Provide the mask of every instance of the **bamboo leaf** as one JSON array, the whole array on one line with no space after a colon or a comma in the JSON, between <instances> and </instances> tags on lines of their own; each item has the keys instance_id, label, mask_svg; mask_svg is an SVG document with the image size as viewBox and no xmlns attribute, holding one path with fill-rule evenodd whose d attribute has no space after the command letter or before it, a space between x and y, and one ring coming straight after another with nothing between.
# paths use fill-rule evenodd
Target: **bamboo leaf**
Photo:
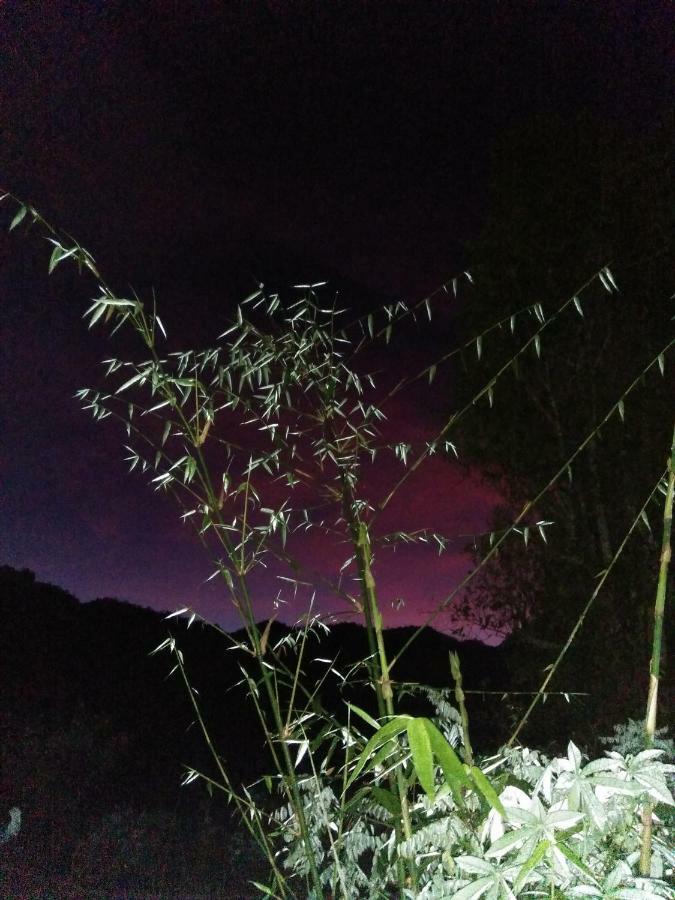
<instances>
[{"instance_id":1,"label":"bamboo leaf","mask_svg":"<svg viewBox=\"0 0 675 900\"><path fill-rule=\"evenodd\" d=\"M437 727L429 719L422 719L428 734L432 751L441 766L446 780L452 789L459 785L470 786L471 782L463 764L447 740Z\"/></svg>"},{"instance_id":2,"label":"bamboo leaf","mask_svg":"<svg viewBox=\"0 0 675 900\"><path fill-rule=\"evenodd\" d=\"M407 730L413 765L421 786L429 798L433 801L435 794L433 759L429 734L425 726L425 720L421 718L415 718L408 721Z\"/></svg>"},{"instance_id":3,"label":"bamboo leaf","mask_svg":"<svg viewBox=\"0 0 675 900\"><path fill-rule=\"evenodd\" d=\"M351 775L347 782L347 789L361 773L369 762L371 756L375 750L388 742L404 731L406 730L410 717L401 715L391 720L380 728L370 739L363 750Z\"/></svg>"},{"instance_id":4,"label":"bamboo leaf","mask_svg":"<svg viewBox=\"0 0 675 900\"><path fill-rule=\"evenodd\" d=\"M401 814L401 809L399 800L393 793L380 787L374 786L371 790L372 795L376 802L388 811L394 818L399 818Z\"/></svg>"},{"instance_id":5,"label":"bamboo leaf","mask_svg":"<svg viewBox=\"0 0 675 900\"><path fill-rule=\"evenodd\" d=\"M476 787L492 808L505 818L506 814L502 803L492 785L481 770L476 766L471 766L469 770Z\"/></svg>"},{"instance_id":6,"label":"bamboo leaf","mask_svg":"<svg viewBox=\"0 0 675 900\"><path fill-rule=\"evenodd\" d=\"M63 251L61 246L57 244L54 247L50 259L48 267L48 274L51 275L54 269L61 259L61 255Z\"/></svg>"},{"instance_id":7,"label":"bamboo leaf","mask_svg":"<svg viewBox=\"0 0 675 900\"><path fill-rule=\"evenodd\" d=\"M352 703L348 703L347 705L349 709L355 713L361 718L368 724L376 729L380 728L378 722L371 716L366 712L359 707Z\"/></svg>"},{"instance_id":8,"label":"bamboo leaf","mask_svg":"<svg viewBox=\"0 0 675 900\"><path fill-rule=\"evenodd\" d=\"M608 267L604 267L604 273L605 277L610 285L614 288L614 290L618 291L618 286L614 278L612 273Z\"/></svg>"},{"instance_id":9,"label":"bamboo leaf","mask_svg":"<svg viewBox=\"0 0 675 900\"><path fill-rule=\"evenodd\" d=\"M9 227L9 231L11 231L21 223L25 217L27 213L27 206L22 205L17 212L13 218L11 222Z\"/></svg>"},{"instance_id":10,"label":"bamboo leaf","mask_svg":"<svg viewBox=\"0 0 675 900\"><path fill-rule=\"evenodd\" d=\"M546 840L542 840L535 848L531 855L524 863L519 872L514 885L514 891L517 895L524 883L527 875L541 860L544 857L550 846L550 841Z\"/></svg>"},{"instance_id":11,"label":"bamboo leaf","mask_svg":"<svg viewBox=\"0 0 675 900\"><path fill-rule=\"evenodd\" d=\"M120 393L131 386L136 383L144 377L146 373L144 372L139 372L120 386L115 392L116 394Z\"/></svg>"},{"instance_id":12,"label":"bamboo leaf","mask_svg":"<svg viewBox=\"0 0 675 900\"><path fill-rule=\"evenodd\" d=\"M573 850L567 845L564 843L560 842L556 844L556 848L572 863L589 877L594 878L593 872L591 870Z\"/></svg>"}]
</instances>

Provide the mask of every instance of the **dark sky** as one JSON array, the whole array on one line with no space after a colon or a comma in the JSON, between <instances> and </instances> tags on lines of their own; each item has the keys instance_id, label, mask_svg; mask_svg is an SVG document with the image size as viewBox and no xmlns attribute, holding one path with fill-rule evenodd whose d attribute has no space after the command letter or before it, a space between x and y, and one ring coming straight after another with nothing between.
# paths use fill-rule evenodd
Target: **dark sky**
<instances>
[{"instance_id":1,"label":"dark sky","mask_svg":"<svg viewBox=\"0 0 675 900\"><path fill-rule=\"evenodd\" d=\"M275 3L90 2L6 3L0 9L0 185L24 197L93 252L111 282L124 291L130 282L146 297L153 286L171 339L205 345L224 329L230 312L259 276L279 285L327 277L360 312L384 300L416 300L467 265L466 245L490 215L489 179L502 134L537 117L588 114L640 135L673 100L672 5L668 3ZM37 237L6 236L0 236L2 476L0 562L28 568L86 600L108 595L163 609L190 604L230 625L234 620L214 584L201 584L212 569L169 502L126 473L119 431L90 421L71 397L79 387L100 383L99 360L112 352L102 333L88 334L80 316L96 286L62 268L47 280L47 250ZM385 526L431 527L449 535L483 528L496 497L478 479L436 461L400 498ZM402 551L380 571L380 590L390 625L418 621L467 569L460 543L441 561L431 553ZM442 422L443 398L421 389L388 412L394 425L417 441L430 438ZM255 580L261 617L269 614L270 579ZM339 563L345 554L336 548L321 551L326 564ZM316 558L316 545L307 541L301 551ZM397 365L413 365L420 346ZM322 609L341 608L321 594ZM390 604L401 596L407 603L396 613ZM302 611L291 605L285 616L292 620Z\"/></svg>"}]
</instances>

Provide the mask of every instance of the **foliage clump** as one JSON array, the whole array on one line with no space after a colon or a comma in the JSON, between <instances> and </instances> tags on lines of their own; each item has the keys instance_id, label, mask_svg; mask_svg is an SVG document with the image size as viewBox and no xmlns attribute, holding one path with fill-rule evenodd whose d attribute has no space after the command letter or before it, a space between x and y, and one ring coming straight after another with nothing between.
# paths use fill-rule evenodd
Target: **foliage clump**
<instances>
[{"instance_id":1,"label":"foliage clump","mask_svg":"<svg viewBox=\"0 0 675 900\"><path fill-rule=\"evenodd\" d=\"M256 887L266 896L354 897L507 898L522 896L675 897L668 883L675 861L657 813L674 802L666 781L673 769L653 745L675 474L675 439L666 472L650 474L650 490L641 498L621 539L607 546L605 565L580 613L503 751L477 764L471 744L459 659L451 656L449 669L455 684L456 713L450 713L445 698L427 694L443 715L433 718L402 713L402 693L411 688L396 682L396 664L423 630L422 625L393 657L388 648L377 581L383 544L418 542L446 549L449 537L428 531L381 533L381 513L431 455L456 456L455 434L466 413L481 403L490 410L504 378L543 358L543 343L569 313L582 318L589 291L619 292L612 270L603 263L569 297L548 309L539 300L493 323L381 397L373 376L359 364L361 349L374 340L388 344L400 323L432 318L433 306L473 278L466 272L414 305L398 302L347 324L335 298L326 302L321 284L297 285L290 299L260 286L237 307L234 321L207 350L163 351L167 333L155 307L134 296L119 296L104 279L92 255L48 225L33 207L20 203L9 228L26 224L41 227L52 245L49 272L69 259L96 278L98 294L85 314L90 326L130 327L142 341L145 359L104 361L113 391L82 389L77 396L98 421L114 417L125 427L129 466L147 473L155 489L173 494L205 547L231 603L241 616L245 638L227 638L239 660L242 684L255 711L276 773L263 779L271 800L261 803L254 788L235 784L203 718L181 649L171 632L155 651L168 650L189 694L195 718L212 753L215 773L188 769L184 784L199 780L224 792L269 860L270 878ZM575 743L551 760L515 745L535 706L552 694L549 685L631 537L659 492L666 496L644 749L585 762ZM506 326L513 333L527 323L518 345L438 430L433 440L417 444L383 437L386 403L403 387L422 376L432 385L439 367L472 351L481 360L485 336ZM319 575L320 582L362 619L368 637L369 655L344 675L333 660L320 660L326 671L316 684L305 677L308 634L327 627L314 613L314 581L293 552L294 539L309 529L348 545L347 557L334 578ZM445 613L510 540L547 539L548 521L537 514L538 505L570 475L580 456L591 452L602 428L624 418L626 403L652 373L663 375L670 342L657 348L618 392L593 406L593 421L565 452L559 464L500 531L491 531L479 564L439 604L426 626ZM275 643L257 620L250 577L270 562L286 566L292 598L309 596L297 632ZM365 473L388 457L404 467L389 489L376 496ZM320 692L330 679L337 679L345 700L346 720L324 710ZM369 691L369 708L360 707L349 693L356 683ZM172 614L188 616L188 627L199 617L187 607ZM274 608L290 599L280 590Z\"/></svg>"}]
</instances>

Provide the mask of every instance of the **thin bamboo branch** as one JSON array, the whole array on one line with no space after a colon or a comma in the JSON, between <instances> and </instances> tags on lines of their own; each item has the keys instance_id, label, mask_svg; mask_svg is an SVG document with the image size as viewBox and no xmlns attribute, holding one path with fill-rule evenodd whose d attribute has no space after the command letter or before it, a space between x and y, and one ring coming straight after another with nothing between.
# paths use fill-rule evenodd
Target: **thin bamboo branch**
<instances>
[{"instance_id":1,"label":"thin bamboo branch","mask_svg":"<svg viewBox=\"0 0 675 900\"><path fill-rule=\"evenodd\" d=\"M577 635L590 609L624 549L630 537L640 521L651 499L657 491L662 480L662 475L643 504L620 543L607 568L603 571L597 585L578 618L566 642L555 661L549 670L541 686L506 744L507 747L511 747L529 718L536 705L546 692L547 687Z\"/></svg>"},{"instance_id":2,"label":"thin bamboo branch","mask_svg":"<svg viewBox=\"0 0 675 900\"><path fill-rule=\"evenodd\" d=\"M645 736L647 748L653 746L657 717L658 697L663 637L663 626L669 566L671 557L671 539L673 508L673 502L675 491L675 429L674 429L668 466L668 476L663 515L663 532L658 580L655 603L652 651L650 662L648 695L645 722ZM652 821L653 805L649 800L644 806L642 820L643 827L639 866L641 875L647 878L650 874L651 863Z\"/></svg>"},{"instance_id":3,"label":"thin bamboo branch","mask_svg":"<svg viewBox=\"0 0 675 900\"><path fill-rule=\"evenodd\" d=\"M390 663L390 670L424 630L444 612L465 587L469 584L496 553L501 545L527 515L569 469L571 465L598 433L602 427L616 412L620 403L641 383L645 374L662 360L665 353L675 345L674 338L655 356L649 362L624 390L618 400L611 405L608 411L570 455L536 496L525 503L521 511L510 526L494 543L479 565L465 576L462 580L413 633Z\"/></svg>"}]
</instances>

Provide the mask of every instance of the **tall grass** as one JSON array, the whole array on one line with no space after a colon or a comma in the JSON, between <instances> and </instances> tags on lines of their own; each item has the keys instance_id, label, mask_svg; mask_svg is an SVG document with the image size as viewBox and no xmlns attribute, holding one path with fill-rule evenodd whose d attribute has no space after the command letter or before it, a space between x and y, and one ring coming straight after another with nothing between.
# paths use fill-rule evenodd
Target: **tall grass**
<instances>
[{"instance_id":1,"label":"tall grass","mask_svg":"<svg viewBox=\"0 0 675 900\"><path fill-rule=\"evenodd\" d=\"M239 656L243 684L256 711L275 772L263 780L270 802L261 804L251 788L232 783L221 750L212 744L180 647L171 635L156 649L169 651L190 695L196 719L214 756L215 775L188 769L185 784L198 779L224 792L269 860L269 879L255 886L264 896L417 897L541 896L601 885L608 879L630 891L644 888L629 864L602 847L621 816L630 818L643 806L644 836L640 875L662 874L670 858L661 840L655 870L650 859L652 803L673 803L664 778L669 770L649 754L582 767L580 752L571 743L566 758L548 761L511 750L535 704L547 695L549 682L663 477L658 479L572 630L571 635L501 755L477 765L471 742L459 658L451 659L458 719L414 717L401 710L395 670L403 654L492 559L504 541L544 533L545 523L536 518L536 508L613 415L623 416L624 403L650 371L662 370L670 340L623 390L566 461L493 543L481 563L454 588L396 655L389 654L374 566L379 516L414 472L434 454L453 458L453 438L466 412L479 402L492 406L496 386L525 353L541 356L543 332L579 307L583 292L598 282L610 293L618 289L612 272L604 265L559 306L546 314L540 302L518 311L378 397L375 379L360 362L364 349L376 339L388 344L397 329L414 319L432 319L435 305L456 292L468 275L451 280L417 304L397 303L350 322L320 284L298 285L289 298L260 287L238 306L232 323L207 350L162 351L167 335L155 304L119 294L108 284L92 254L54 228L31 206L5 195L14 210L9 228L34 227L52 244L49 273L68 260L95 278L98 293L84 315L89 326L132 329L145 356L139 361L106 359L107 390L82 389L76 396L96 419L117 418L125 432L129 466L147 474L155 490L173 494L204 547L244 628L245 640L228 639ZM310 529L350 547L338 577L323 582L360 617L368 636L369 656L345 674L335 660L326 661L326 679L337 677L345 686L366 683L374 702L371 712L350 700L344 720L323 709L320 685L305 680L308 635L324 626L313 612L314 593L292 550L296 538ZM515 353L422 446L384 440L379 427L389 399L418 377L433 382L438 369L469 346L480 359L484 337L506 324L514 331L525 320L533 324ZM308 604L294 635L274 643L270 627L257 624L250 576L271 560L286 567L285 583ZM368 498L367 474L386 454L399 460L405 470L378 503ZM665 588L664 551L658 597L647 733L654 730ZM447 543L445 535L399 531L396 540ZM650 896L673 896L659 880ZM672 518L672 463L667 490ZM196 611L184 609L174 613L197 620Z\"/></svg>"}]
</instances>

